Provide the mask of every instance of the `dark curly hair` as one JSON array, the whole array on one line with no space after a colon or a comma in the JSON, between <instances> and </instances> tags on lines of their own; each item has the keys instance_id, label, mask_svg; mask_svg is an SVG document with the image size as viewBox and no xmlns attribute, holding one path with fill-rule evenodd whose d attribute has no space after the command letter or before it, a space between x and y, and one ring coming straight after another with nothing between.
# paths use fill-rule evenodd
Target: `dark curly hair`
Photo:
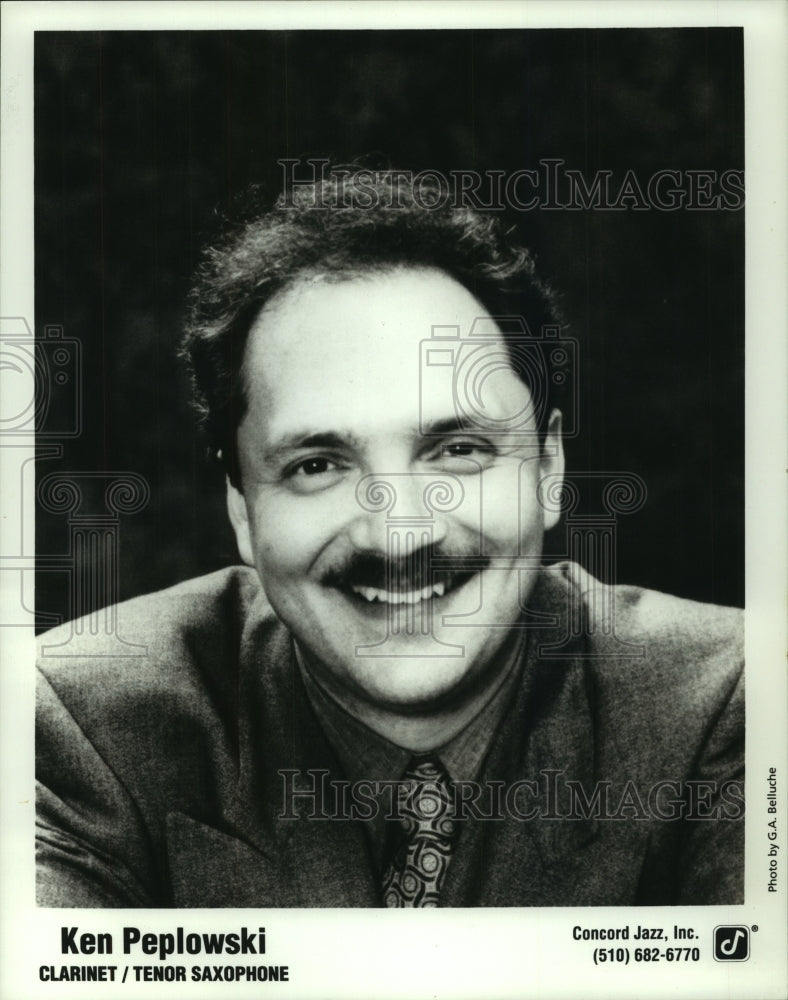
<instances>
[{"instance_id":1,"label":"dark curly hair","mask_svg":"<svg viewBox=\"0 0 788 1000\"><path fill-rule=\"evenodd\" d=\"M247 192L244 211L219 242L205 248L189 298L189 311L181 351L191 374L195 406L208 437L210 453L221 461L232 482L238 485L234 435L247 407L240 373L248 331L261 309L278 292L308 274L323 273L338 279L402 266L439 268L465 286L493 317L522 317L528 336L536 337L545 325L561 325L553 292L536 277L530 252L510 240L498 217L452 203L438 187L414 183L404 171L376 173L364 170L334 172L313 183L297 185L279 197L272 208L262 206L254 188ZM549 396L537 410L540 434L544 433L554 401L555 386L547 379ZM521 365L512 364L533 392L532 377ZM498 322L503 334L507 337L507 324Z\"/></svg>"}]
</instances>

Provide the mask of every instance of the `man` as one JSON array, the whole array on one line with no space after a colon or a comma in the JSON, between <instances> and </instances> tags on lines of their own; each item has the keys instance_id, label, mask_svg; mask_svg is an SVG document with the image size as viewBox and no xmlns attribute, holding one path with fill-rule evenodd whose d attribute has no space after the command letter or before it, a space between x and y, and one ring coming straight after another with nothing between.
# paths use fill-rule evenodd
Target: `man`
<instances>
[{"instance_id":1,"label":"man","mask_svg":"<svg viewBox=\"0 0 788 1000\"><path fill-rule=\"evenodd\" d=\"M289 191L272 211L253 215L207 253L195 287L185 347L211 448L226 468L228 511L244 565L118 606L118 630L125 640L145 645L145 656L103 660L90 637L70 640L72 659L42 659L39 717L39 902L62 906L465 906L717 903L742 901L743 717L740 613L625 587L611 591L571 562L541 569L543 532L555 525L564 464L555 372L555 304L524 250L509 244L497 222L405 181L359 173Z\"/></svg>"}]
</instances>

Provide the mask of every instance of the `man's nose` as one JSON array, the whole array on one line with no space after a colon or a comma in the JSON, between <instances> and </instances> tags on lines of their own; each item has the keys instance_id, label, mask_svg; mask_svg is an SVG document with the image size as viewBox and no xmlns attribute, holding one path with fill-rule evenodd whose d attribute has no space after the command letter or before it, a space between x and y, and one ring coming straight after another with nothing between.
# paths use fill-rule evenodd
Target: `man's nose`
<instances>
[{"instance_id":1,"label":"man's nose","mask_svg":"<svg viewBox=\"0 0 788 1000\"><path fill-rule=\"evenodd\" d=\"M358 481L355 496L357 509L348 525L349 538L355 548L387 553L392 544L396 544L398 557L404 556L426 544L438 544L446 537L448 530L447 514L461 501L461 484L452 476L423 473L366 474Z\"/></svg>"}]
</instances>

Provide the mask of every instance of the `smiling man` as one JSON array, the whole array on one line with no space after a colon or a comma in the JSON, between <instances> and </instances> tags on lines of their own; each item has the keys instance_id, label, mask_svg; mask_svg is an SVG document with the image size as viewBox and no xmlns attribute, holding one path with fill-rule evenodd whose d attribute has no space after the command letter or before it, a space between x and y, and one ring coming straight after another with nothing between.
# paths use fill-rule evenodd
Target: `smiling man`
<instances>
[{"instance_id":1,"label":"smiling man","mask_svg":"<svg viewBox=\"0 0 788 1000\"><path fill-rule=\"evenodd\" d=\"M743 720L740 613L631 588L607 588L571 562L541 567L543 534L560 516L546 496L560 488L564 471L560 389L569 381L551 366L568 350L551 336L558 322L551 293L536 277L529 254L509 242L496 221L397 179L358 174L299 187L270 210L255 212L206 253L194 291L185 348L211 449L226 469L228 510L244 565L118 606L119 633L146 648L143 656L106 660L91 636L69 636L69 660L42 656L39 717L39 901L46 906L377 906L570 905L736 902L742 900Z\"/></svg>"},{"instance_id":2,"label":"smiling man","mask_svg":"<svg viewBox=\"0 0 788 1000\"><path fill-rule=\"evenodd\" d=\"M291 626L311 672L329 694L373 730L414 750L431 749L456 735L491 697L507 668L507 628L520 617L522 554L539 562L546 515L536 496L541 476L561 470L560 412L552 413L544 446L540 448L528 388L510 367L494 370L486 387L488 425L458 426L453 371L448 365L426 399L419 400L418 367L426 317L433 316L468 332L484 309L470 291L442 270L396 264L357 274L311 272L274 296L251 325L241 372L247 407L238 427L238 484L228 486L229 508L243 561L256 568L275 613ZM391 552L391 517L361 505L356 490L363 479L388 491L394 523L411 520L418 530L394 535L401 545ZM454 500L432 514L423 492L432 485L445 487ZM511 566L464 572L462 562L484 557L509 561ZM485 626L460 624L483 600L491 615ZM520 425L502 434L496 426L513 414L522 414ZM433 552L454 561L453 572L435 569ZM497 336L483 354L494 356L501 344ZM484 482L484 507L480 517L480 487ZM421 544L423 529L429 529L429 545Z\"/></svg>"}]
</instances>

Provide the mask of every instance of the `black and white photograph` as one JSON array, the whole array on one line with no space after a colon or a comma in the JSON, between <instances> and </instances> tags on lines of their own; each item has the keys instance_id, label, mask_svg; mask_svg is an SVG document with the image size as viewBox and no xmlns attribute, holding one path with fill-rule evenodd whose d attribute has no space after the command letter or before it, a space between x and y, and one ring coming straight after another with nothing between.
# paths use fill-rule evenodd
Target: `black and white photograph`
<instances>
[{"instance_id":1,"label":"black and white photograph","mask_svg":"<svg viewBox=\"0 0 788 1000\"><path fill-rule=\"evenodd\" d=\"M586 24L584 19L409 22L361 15L355 5L270 5L235 21L225 23L132 19L129 24L41 24L29 37L31 310L2 297L3 370L15 390L3 412L3 479L19 489L3 528L4 635L29 636L31 657L20 659L26 776L35 775L19 849L26 858L25 912L48 931L30 966L27 995L144 996L273 988L297 996L537 996L515 971L526 954L558 995L714 996L724 981L739 996L778 996L784 968L784 668L768 659L782 628L769 615L780 566L753 565L755 495L771 475L754 436L753 404L753 366L769 358L753 325L751 188L748 26L743 19ZM420 978L343 972L337 950L324 981L308 954L336 926L380 954L412 945ZM785 426L758 427L779 446Z\"/></svg>"}]
</instances>

